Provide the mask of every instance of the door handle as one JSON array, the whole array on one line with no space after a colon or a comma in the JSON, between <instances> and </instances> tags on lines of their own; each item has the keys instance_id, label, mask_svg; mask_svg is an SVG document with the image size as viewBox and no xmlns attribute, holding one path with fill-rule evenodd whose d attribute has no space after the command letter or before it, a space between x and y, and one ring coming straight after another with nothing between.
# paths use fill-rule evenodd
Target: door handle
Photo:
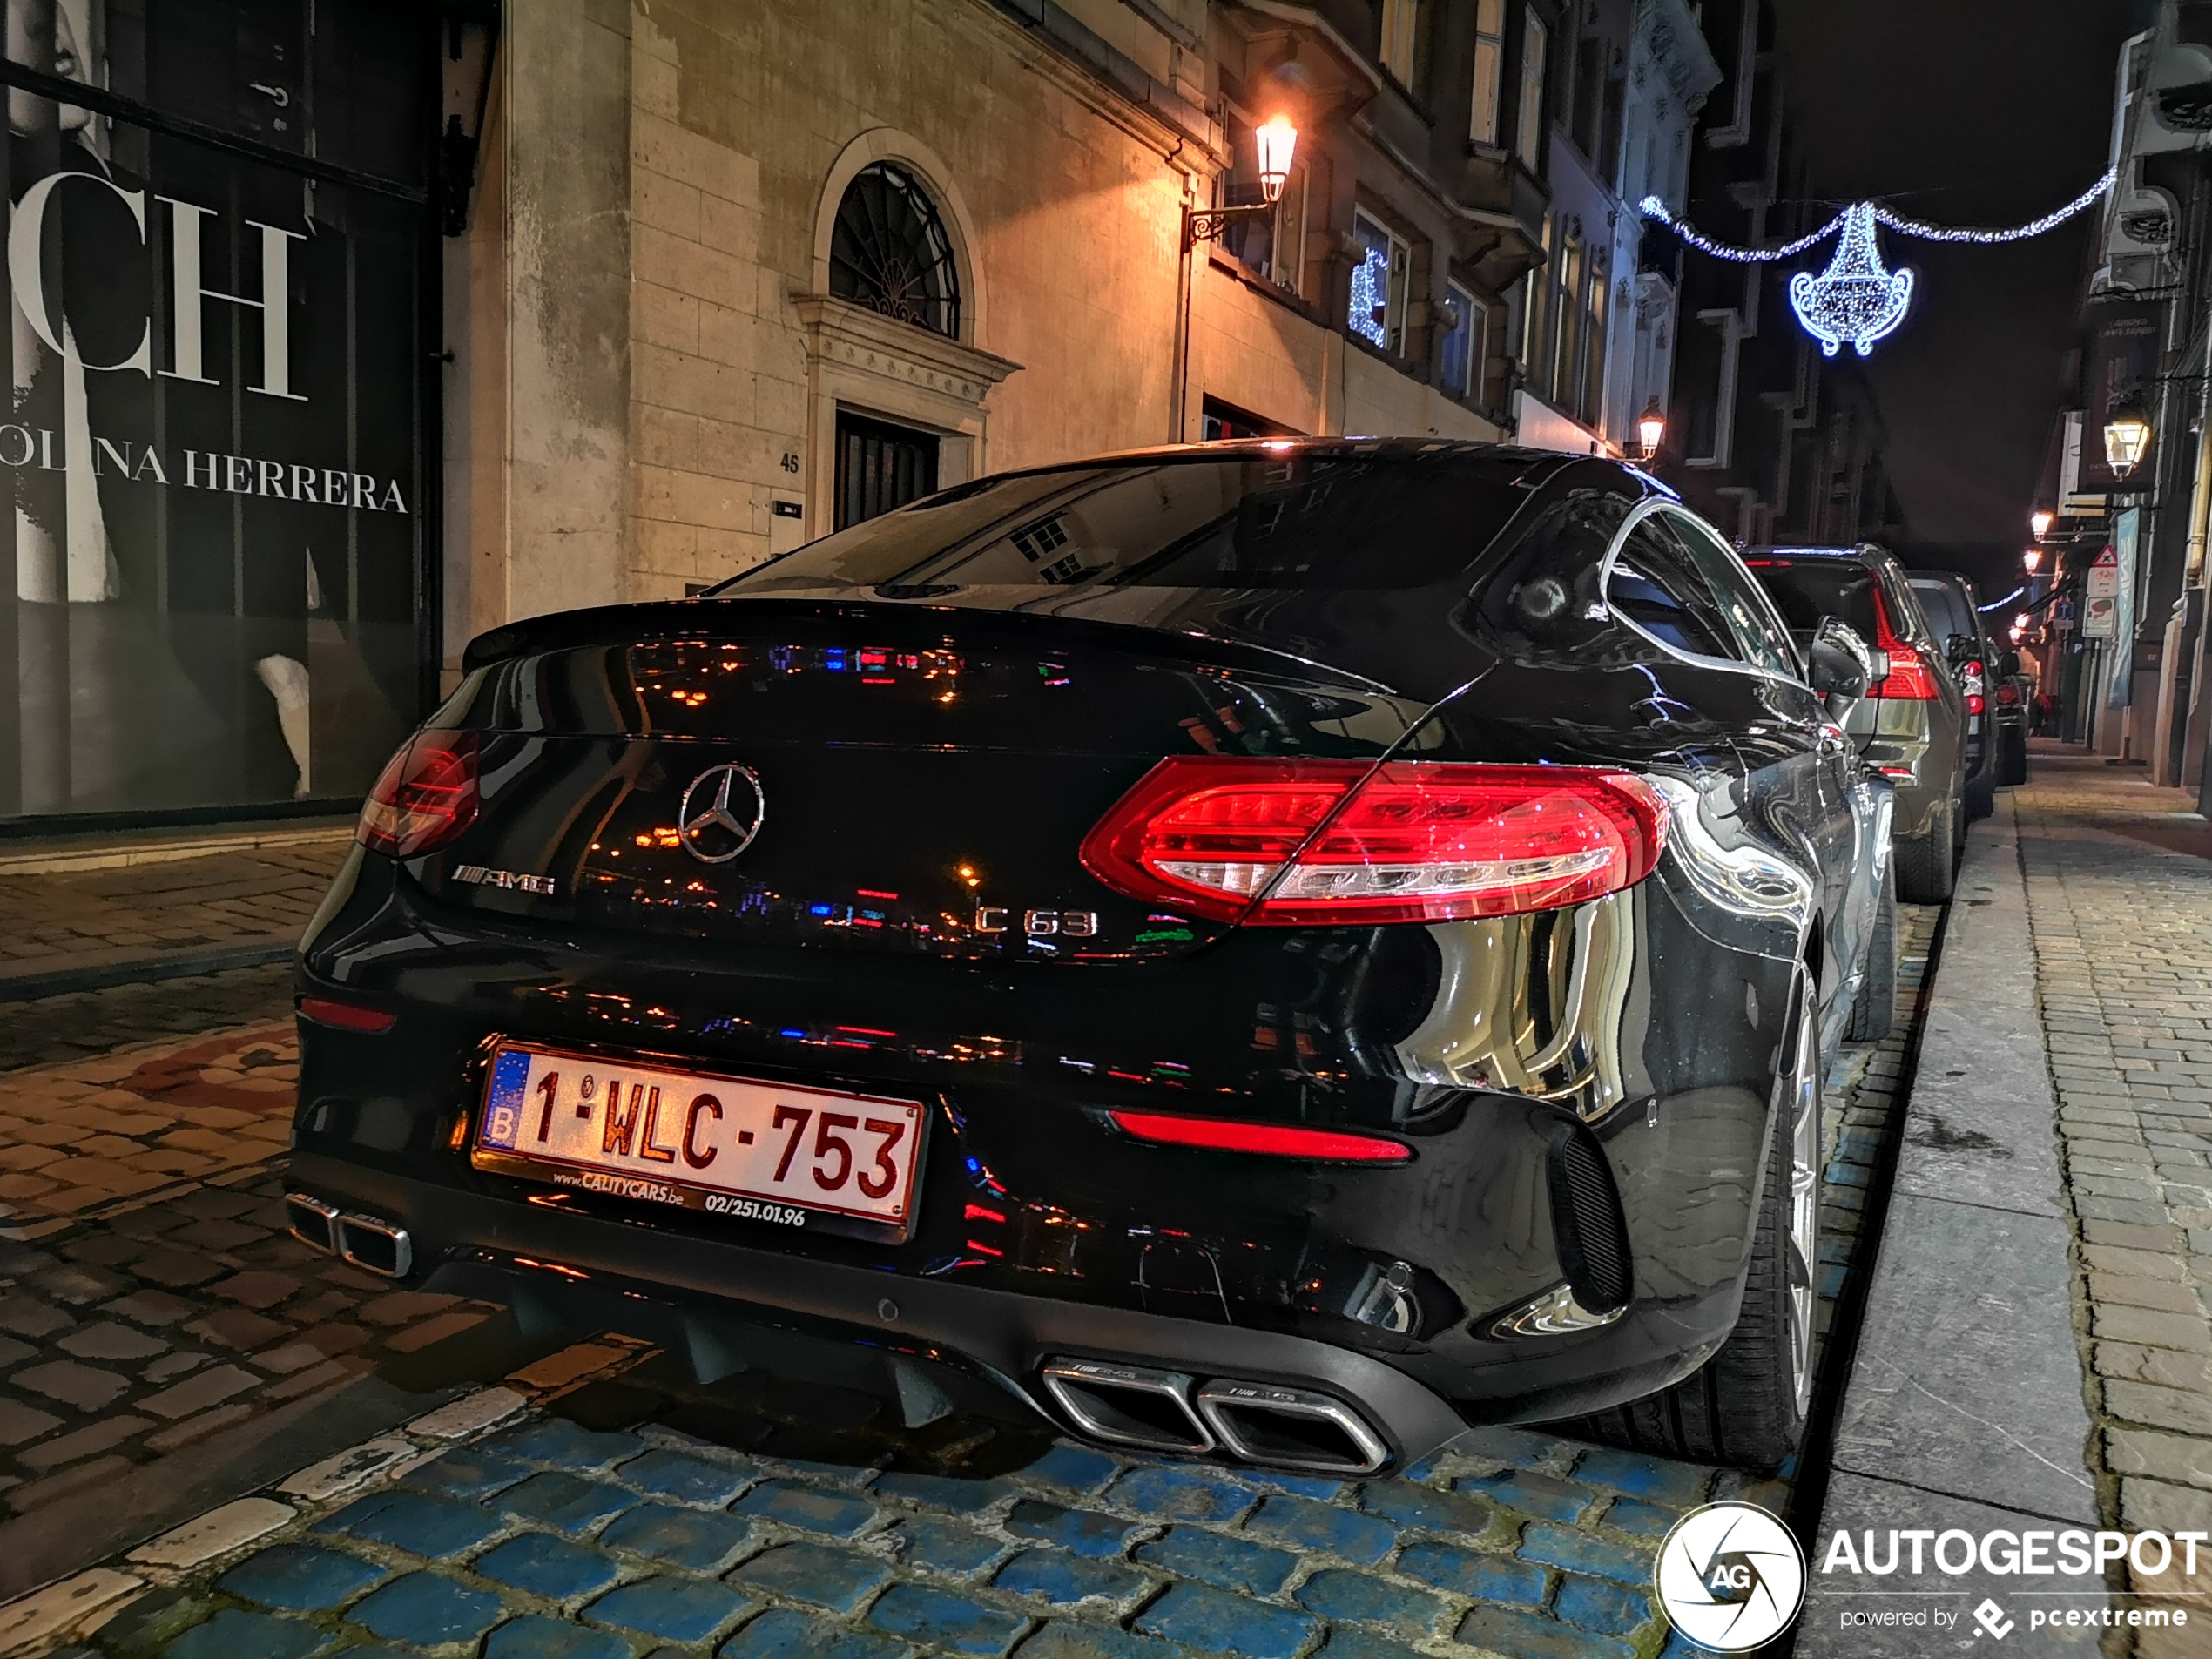
<instances>
[{"instance_id":1,"label":"door handle","mask_svg":"<svg viewBox=\"0 0 2212 1659\"><path fill-rule=\"evenodd\" d=\"M277 109L287 109L290 100L288 91L280 86L260 83L249 83L249 89L260 93L271 99Z\"/></svg>"}]
</instances>

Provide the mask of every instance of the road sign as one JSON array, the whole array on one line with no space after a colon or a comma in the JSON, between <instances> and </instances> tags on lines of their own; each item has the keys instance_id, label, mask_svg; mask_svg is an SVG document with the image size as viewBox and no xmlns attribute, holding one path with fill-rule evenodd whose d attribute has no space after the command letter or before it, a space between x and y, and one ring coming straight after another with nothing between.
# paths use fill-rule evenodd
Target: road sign
<instances>
[{"instance_id":1,"label":"road sign","mask_svg":"<svg viewBox=\"0 0 2212 1659\"><path fill-rule=\"evenodd\" d=\"M2120 577L2119 561L2116 549L2108 545L2099 554L2086 575L2081 632L2086 638L2110 638L2115 634Z\"/></svg>"}]
</instances>

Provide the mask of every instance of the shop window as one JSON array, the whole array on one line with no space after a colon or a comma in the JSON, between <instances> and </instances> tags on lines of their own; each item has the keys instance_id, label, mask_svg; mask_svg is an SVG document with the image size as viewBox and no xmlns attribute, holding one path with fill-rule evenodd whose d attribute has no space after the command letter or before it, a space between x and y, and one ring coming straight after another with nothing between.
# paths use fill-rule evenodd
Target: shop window
<instances>
[{"instance_id":1,"label":"shop window","mask_svg":"<svg viewBox=\"0 0 2212 1659\"><path fill-rule=\"evenodd\" d=\"M936 490L941 443L935 434L840 410L836 416L835 529L840 529L892 511Z\"/></svg>"},{"instance_id":2,"label":"shop window","mask_svg":"<svg viewBox=\"0 0 2212 1659\"><path fill-rule=\"evenodd\" d=\"M12 226L37 254L11 272L13 398L0 430L0 635L11 642L11 697L0 702L0 819L64 813L211 814L303 800L332 808L360 799L434 692L438 640L425 600L436 527L428 523L422 413L442 374L419 328L434 309L435 231L421 204L439 34L430 16L361 0L268 0L212 27L211 7L54 3L10 7L9 52L24 68L99 89L102 111L16 91L7 110ZM221 147L176 130L217 128Z\"/></svg>"},{"instance_id":3,"label":"shop window","mask_svg":"<svg viewBox=\"0 0 2212 1659\"><path fill-rule=\"evenodd\" d=\"M1542 172L1543 106L1549 32L1541 17L1531 11L1525 15L1517 113L1516 152L1531 170Z\"/></svg>"},{"instance_id":4,"label":"shop window","mask_svg":"<svg viewBox=\"0 0 2212 1659\"><path fill-rule=\"evenodd\" d=\"M1355 212L1352 233L1362 255L1352 270L1346 322L1351 332L1382 349L1394 354L1402 352L1406 308L1410 281L1411 252L1407 243L1364 212Z\"/></svg>"},{"instance_id":5,"label":"shop window","mask_svg":"<svg viewBox=\"0 0 2212 1659\"><path fill-rule=\"evenodd\" d=\"M830 254L830 288L833 294L954 340L961 336L961 289L951 244L934 204L910 173L889 163L877 162L863 169L846 189L834 222Z\"/></svg>"},{"instance_id":6,"label":"shop window","mask_svg":"<svg viewBox=\"0 0 2212 1659\"><path fill-rule=\"evenodd\" d=\"M1480 145L1494 145L1499 140L1502 86L1505 0L1478 0L1475 47L1474 55L1470 140Z\"/></svg>"},{"instance_id":7,"label":"shop window","mask_svg":"<svg viewBox=\"0 0 2212 1659\"><path fill-rule=\"evenodd\" d=\"M1381 24L1381 63L1401 86L1416 92L1420 91L1429 0L1384 0Z\"/></svg>"},{"instance_id":8,"label":"shop window","mask_svg":"<svg viewBox=\"0 0 2212 1659\"><path fill-rule=\"evenodd\" d=\"M1443 339L1440 368L1441 381L1447 390L1461 398L1479 397L1487 351L1488 310L1471 291L1455 280L1447 284L1447 331Z\"/></svg>"}]
</instances>

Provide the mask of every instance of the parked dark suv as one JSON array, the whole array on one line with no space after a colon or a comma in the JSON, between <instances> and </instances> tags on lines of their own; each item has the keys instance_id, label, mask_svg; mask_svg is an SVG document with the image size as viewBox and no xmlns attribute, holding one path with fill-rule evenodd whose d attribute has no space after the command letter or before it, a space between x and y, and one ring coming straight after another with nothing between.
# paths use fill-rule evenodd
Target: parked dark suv
<instances>
[{"instance_id":1,"label":"parked dark suv","mask_svg":"<svg viewBox=\"0 0 2212 1659\"><path fill-rule=\"evenodd\" d=\"M1993 696L2001 670L1999 648L1988 635L1972 582L1958 572L1914 571L1908 581L1943 648L1945 661L1959 686L1966 705L1966 730L1964 802L1969 821L1986 817L1993 810L1996 787L2000 782Z\"/></svg>"},{"instance_id":2,"label":"parked dark suv","mask_svg":"<svg viewBox=\"0 0 2212 1659\"><path fill-rule=\"evenodd\" d=\"M1838 617L1870 642L1886 662L1884 678L1845 712L1844 725L1866 763L1892 781L1897 792L1892 834L1898 897L1911 902L1939 903L1950 898L1966 826L1966 698L1945 662L1944 644L1927 617L1902 566L1878 545L1866 544L1847 549L1770 548L1754 550L1745 561L1767 589L1802 648L1826 617Z\"/></svg>"}]
</instances>

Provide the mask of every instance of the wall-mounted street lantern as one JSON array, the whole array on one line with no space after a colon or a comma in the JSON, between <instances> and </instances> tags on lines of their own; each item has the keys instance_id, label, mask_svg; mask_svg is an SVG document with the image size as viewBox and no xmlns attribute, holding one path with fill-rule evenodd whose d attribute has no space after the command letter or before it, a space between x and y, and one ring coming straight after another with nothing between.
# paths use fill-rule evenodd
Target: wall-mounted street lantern
<instances>
[{"instance_id":1,"label":"wall-mounted street lantern","mask_svg":"<svg viewBox=\"0 0 2212 1659\"><path fill-rule=\"evenodd\" d=\"M2104 428L2103 437L2107 463L2115 477L2124 481L2140 463L2149 448L2153 428L2141 395L2130 391L2113 410Z\"/></svg>"},{"instance_id":2,"label":"wall-mounted street lantern","mask_svg":"<svg viewBox=\"0 0 2212 1659\"><path fill-rule=\"evenodd\" d=\"M2054 521L2054 514L2047 510L2038 509L2031 513L2030 521L2032 534L2039 540L2047 535Z\"/></svg>"},{"instance_id":3,"label":"wall-mounted street lantern","mask_svg":"<svg viewBox=\"0 0 2212 1659\"><path fill-rule=\"evenodd\" d=\"M1656 393L1649 400L1637 423L1638 439L1641 458L1649 461L1657 454L1665 434L1666 419Z\"/></svg>"},{"instance_id":4,"label":"wall-mounted street lantern","mask_svg":"<svg viewBox=\"0 0 2212 1659\"><path fill-rule=\"evenodd\" d=\"M2042 551L2040 548L2031 547L2023 551L2022 561L2024 570L2032 576L2039 570L2042 558Z\"/></svg>"},{"instance_id":5,"label":"wall-mounted street lantern","mask_svg":"<svg viewBox=\"0 0 2212 1659\"><path fill-rule=\"evenodd\" d=\"M1218 238L1229 225L1241 219L1273 214L1283 193L1291 167L1298 136L1298 129L1286 115L1277 114L1255 131L1262 201L1255 204L1185 212L1184 246Z\"/></svg>"}]
</instances>

